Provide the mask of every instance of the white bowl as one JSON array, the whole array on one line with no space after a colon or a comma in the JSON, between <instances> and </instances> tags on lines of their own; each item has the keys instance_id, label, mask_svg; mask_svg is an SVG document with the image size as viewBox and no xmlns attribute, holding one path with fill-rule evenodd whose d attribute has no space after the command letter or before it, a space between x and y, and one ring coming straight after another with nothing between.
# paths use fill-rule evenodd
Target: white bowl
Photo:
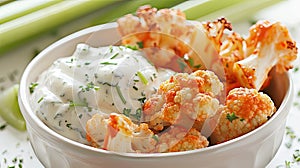
<instances>
[{"instance_id":1,"label":"white bowl","mask_svg":"<svg viewBox=\"0 0 300 168\"><path fill-rule=\"evenodd\" d=\"M60 57L71 55L78 43L85 42L93 46L105 46L114 44L120 40L120 36L117 31L117 23L110 23L85 29L64 38L53 44L40 53L26 68L22 77L20 85L19 98L19 104L23 115L26 121L30 142L38 158L45 167L69 167L74 168L78 167L101 168L119 167L126 168L150 168L171 167L173 168L220 167L224 168L245 167L264 167L269 163L276 153L282 141L285 129L286 119L292 103L292 92L293 88L290 76L286 73L274 77L268 92L274 101L278 108L274 116L265 124L251 132L230 141L206 148L197 150L173 153L149 154L142 154L126 153L122 154L95 148L70 140L48 128L36 115L29 103L30 99L29 87L30 83L36 81L37 77L52 64L53 61Z\"/></svg>"}]
</instances>

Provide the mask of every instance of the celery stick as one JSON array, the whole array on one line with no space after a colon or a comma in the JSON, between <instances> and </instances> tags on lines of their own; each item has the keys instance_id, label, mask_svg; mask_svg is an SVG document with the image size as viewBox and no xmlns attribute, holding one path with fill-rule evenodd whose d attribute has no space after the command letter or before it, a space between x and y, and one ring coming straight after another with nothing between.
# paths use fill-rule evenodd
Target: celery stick
<instances>
[{"instance_id":1,"label":"celery stick","mask_svg":"<svg viewBox=\"0 0 300 168\"><path fill-rule=\"evenodd\" d=\"M150 5L159 9L164 8L170 8L175 5L177 5L180 3L184 2L186 0L174 0L170 1L166 0L134 0L132 1L126 1L113 5L112 5L101 11L101 15L95 19L91 22L91 25L102 24L108 22L116 21L116 19L126 14L130 13L134 13L137 9L139 7L145 5Z\"/></svg>"},{"instance_id":2,"label":"celery stick","mask_svg":"<svg viewBox=\"0 0 300 168\"><path fill-rule=\"evenodd\" d=\"M7 4L13 1L14 0L0 0L0 6Z\"/></svg>"},{"instance_id":3,"label":"celery stick","mask_svg":"<svg viewBox=\"0 0 300 168\"><path fill-rule=\"evenodd\" d=\"M117 1L110 1L106 0L102 1L92 1L78 0L74 1L70 0L68 1L63 1L57 4L51 6L26 15L5 23L1 24L0 29L0 54L12 48L22 41L23 41L38 34L44 33L72 20L74 20L79 17L87 14L111 4L115 3Z\"/></svg>"},{"instance_id":4,"label":"celery stick","mask_svg":"<svg viewBox=\"0 0 300 168\"><path fill-rule=\"evenodd\" d=\"M17 18L36 11L50 6L57 3L61 2L63 0L54 0L56 1L50 0L42 0L44 1L38 0L31 0L29 1L15 1L0 7L0 24L10 21Z\"/></svg>"},{"instance_id":5,"label":"celery stick","mask_svg":"<svg viewBox=\"0 0 300 168\"><path fill-rule=\"evenodd\" d=\"M194 0L192 1L187 1L178 5L173 7L175 9L179 9L183 11L186 15L187 19L192 20L194 20L200 18L200 17L217 11L231 5L239 3L246 0Z\"/></svg>"},{"instance_id":6,"label":"celery stick","mask_svg":"<svg viewBox=\"0 0 300 168\"><path fill-rule=\"evenodd\" d=\"M178 5L173 7L173 8L182 10L186 15L187 19L194 20L199 20L201 21L214 19L213 20L223 16L227 18L231 21L236 21L250 16L255 12L266 7L282 1L283 0L225 0L194 0L192 1L187 1Z\"/></svg>"},{"instance_id":7,"label":"celery stick","mask_svg":"<svg viewBox=\"0 0 300 168\"><path fill-rule=\"evenodd\" d=\"M219 10L215 12L208 14L197 19L200 20L207 20L219 18L221 16L225 16L230 22L234 22L239 21L242 19L250 19L253 15L254 13L267 7L283 1L284 0L253 0L251 1L243 1L239 3L235 4Z\"/></svg>"},{"instance_id":8,"label":"celery stick","mask_svg":"<svg viewBox=\"0 0 300 168\"><path fill-rule=\"evenodd\" d=\"M21 131L22 131L26 130L26 126L25 121L20 111L18 103L18 92L19 86L20 85L16 84L6 90L0 94L0 116L9 124L15 128Z\"/></svg>"}]
</instances>

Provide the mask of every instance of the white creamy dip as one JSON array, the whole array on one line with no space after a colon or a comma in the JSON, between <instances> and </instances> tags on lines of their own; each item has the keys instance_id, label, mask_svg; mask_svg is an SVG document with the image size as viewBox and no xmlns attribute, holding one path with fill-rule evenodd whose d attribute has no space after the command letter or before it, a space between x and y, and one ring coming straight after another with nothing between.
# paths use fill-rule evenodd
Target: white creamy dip
<instances>
[{"instance_id":1,"label":"white creamy dip","mask_svg":"<svg viewBox=\"0 0 300 168\"><path fill-rule=\"evenodd\" d=\"M85 134L85 126L87 121L94 113L104 113L109 114L113 112L122 113L129 117L134 121L140 121L141 115L142 105L146 98L147 98L156 91L161 82L169 78L174 72L162 69L157 70L148 60L144 58L142 52L121 46L114 46L95 48L89 46L85 44L78 44L76 50L72 56L58 59L44 72L39 76L32 94L32 106L39 118L49 127L62 135L79 142L86 143Z\"/></svg>"}]
</instances>

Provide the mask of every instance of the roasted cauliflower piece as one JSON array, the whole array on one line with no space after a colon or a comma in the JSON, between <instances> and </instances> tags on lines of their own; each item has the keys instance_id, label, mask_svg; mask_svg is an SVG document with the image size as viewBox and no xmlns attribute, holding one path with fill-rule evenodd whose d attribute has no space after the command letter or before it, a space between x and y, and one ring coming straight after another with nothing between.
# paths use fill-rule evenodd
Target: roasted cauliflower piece
<instances>
[{"instance_id":1,"label":"roasted cauliflower piece","mask_svg":"<svg viewBox=\"0 0 300 168\"><path fill-rule=\"evenodd\" d=\"M254 88L259 90L267 79L270 71L273 67L276 67L276 71L280 73L284 72L292 68L292 63L297 57L297 51L296 42L292 40L288 31L287 28L278 22L272 23L268 21L261 21L258 22L250 28L250 34L246 41L247 45L246 58L235 63L233 67L233 71L239 82L243 87Z\"/></svg>"},{"instance_id":2,"label":"roasted cauliflower piece","mask_svg":"<svg viewBox=\"0 0 300 168\"><path fill-rule=\"evenodd\" d=\"M156 94L145 102L143 109L143 113L144 121L148 123L150 128L156 131L161 131L166 127L174 124L183 126L187 128L191 128L195 122L197 122L198 130L200 130L206 120L214 116L218 110L220 105L219 100L215 97L221 93L223 89L223 85L212 71L199 70L190 74L184 73L178 73L173 76L168 80L162 83L159 88Z\"/></svg>"},{"instance_id":3,"label":"roasted cauliflower piece","mask_svg":"<svg viewBox=\"0 0 300 168\"><path fill-rule=\"evenodd\" d=\"M158 136L158 144L156 147L155 152L177 152L191 150L199 149L207 147L209 143L206 137L202 136L200 132L193 128L192 128L188 130L182 127L169 127L166 131L162 132L162 134Z\"/></svg>"},{"instance_id":4,"label":"roasted cauliflower piece","mask_svg":"<svg viewBox=\"0 0 300 168\"><path fill-rule=\"evenodd\" d=\"M225 106L224 106L219 118L219 121L215 129L210 138L212 144L218 144L227 141L245 134L255 129L263 124L275 113L276 109L273 102L269 96L261 92L259 92L255 89L241 88L235 88L230 91L226 99Z\"/></svg>"},{"instance_id":5,"label":"roasted cauliflower piece","mask_svg":"<svg viewBox=\"0 0 300 168\"><path fill-rule=\"evenodd\" d=\"M191 72L200 69L211 68L215 61L218 57L217 53L210 40L207 36L202 23L197 21L187 21L184 13L177 9L162 9L158 10L147 5L141 7L137 10L135 15L129 14L117 20L118 25L118 29L122 37L122 45L130 45L143 50L146 54L147 58L157 66L159 67L168 68L178 72Z\"/></svg>"},{"instance_id":6,"label":"roasted cauliflower piece","mask_svg":"<svg viewBox=\"0 0 300 168\"><path fill-rule=\"evenodd\" d=\"M129 118L122 114L112 113L108 116L104 116L103 114L96 114L88 121L86 125L87 139L91 144L92 146L112 151L119 152L128 152L147 153L153 151L157 142L153 139L154 133L149 129L147 124L143 124L137 125L132 122Z\"/></svg>"}]
</instances>

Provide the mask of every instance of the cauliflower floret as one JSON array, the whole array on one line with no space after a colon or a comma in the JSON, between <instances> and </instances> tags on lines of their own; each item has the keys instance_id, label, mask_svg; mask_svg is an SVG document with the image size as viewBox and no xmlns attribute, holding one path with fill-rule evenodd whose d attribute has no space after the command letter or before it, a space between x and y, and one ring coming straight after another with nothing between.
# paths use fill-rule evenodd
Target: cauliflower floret
<instances>
[{"instance_id":1,"label":"cauliflower floret","mask_svg":"<svg viewBox=\"0 0 300 168\"><path fill-rule=\"evenodd\" d=\"M239 82L243 87L254 88L260 90L264 83L268 79L268 75L271 69L275 66L278 73L286 71L292 68L292 63L297 57L297 51L296 42L292 40L286 27L278 22L272 23L268 21L261 21L256 24L250 28L250 34L246 41L247 45L246 58L235 63L233 67L233 73L237 78Z\"/></svg>"},{"instance_id":2,"label":"cauliflower floret","mask_svg":"<svg viewBox=\"0 0 300 168\"><path fill-rule=\"evenodd\" d=\"M149 129L147 124L143 123L141 123L134 131L133 135L132 144L132 148L137 152L141 153L145 153L152 152L154 149L157 142L154 137L155 136L153 132Z\"/></svg>"},{"instance_id":3,"label":"cauliflower floret","mask_svg":"<svg viewBox=\"0 0 300 168\"><path fill-rule=\"evenodd\" d=\"M200 132L193 128L189 130L186 129L182 127L169 127L169 128L160 135L159 134L158 140L158 144L156 147L156 151L154 152L178 152L182 151L193 150L207 147L209 143L206 137L202 136Z\"/></svg>"},{"instance_id":4,"label":"cauliflower floret","mask_svg":"<svg viewBox=\"0 0 300 168\"><path fill-rule=\"evenodd\" d=\"M255 89L241 88L236 88L231 90L226 98L226 102L225 106L222 111L220 116L219 121L214 131L210 137L212 144L216 144L224 142L240 136L253 130L263 124L275 113L276 109L273 102L269 96L261 92L259 92Z\"/></svg>"},{"instance_id":5,"label":"cauliflower floret","mask_svg":"<svg viewBox=\"0 0 300 168\"><path fill-rule=\"evenodd\" d=\"M87 135L87 139L91 144L92 146L112 151L121 152L139 152L144 153L151 152L155 148L156 142L153 138L154 135L152 131L149 129L147 124L136 125L129 118L122 114L112 113L108 117L103 114L96 114L87 122L86 127Z\"/></svg>"},{"instance_id":6,"label":"cauliflower floret","mask_svg":"<svg viewBox=\"0 0 300 168\"><path fill-rule=\"evenodd\" d=\"M230 31L232 30L232 26L231 23L225 18L223 17L218 19L214 21L201 22L206 31L206 33L208 37L213 43L212 43L215 47L219 54L220 53L221 47L221 46L225 37L225 32L226 30Z\"/></svg>"},{"instance_id":7,"label":"cauliflower floret","mask_svg":"<svg viewBox=\"0 0 300 168\"><path fill-rule=\"evenodd\" d=\"M215 97L220 94L223 88L223 84L219 81L217 77L214 73L210 71L198 70L191 74L183 73L178 73L170 78L170 79L162 83L159 88L157 93L152 97L146 101L143 107L144 112L143 113L144 121L148 123L150 128L156 131L161 131L166 127L174 124L181 125L187 128L192 128L196 120L197 129L200 131L203 125L206 120L213 117L218 110L220 105L218 99Z\"/></svg>"},{"instance_id":8,"label":"cauliflower floret","mask_svg":"<svg viewBox=\"0 0 300 168\"><path fill-rule=\"evenodd\" d=\"M249 36L246 38L241 37L239 34L233 31L230 23L224 18L223 18L210 22L203 22L207 35L214 45L217 50L225 72L226 86L226 90L227 92L234 88L242 86L242 87L253 88L260 90L266 87L269 81L269 72L274 66L279 74L292 68L292 62L297 58L297 51L296 42L292 40L286 27L278 22L272 23L268 21L260 21L251 27Z\"/></svg>"},{"instance_id":9,"label":"cauliflower floret","mask_svg":"<svg viewBox=\"0 0 300 168\"><path fill-rule=\"evenodd\" d=\"M119 33L122 37L122 44L125 45L135 46L143 50L146 54L149 60L155 64L158 67L168 68L178 72L191 72L199 69L210 68L213 63L215 57L217 57L217 53L205 33L204 28L201 22L186 20L185 14L181 11L177 9L162 9L158 10L148 5L139 7L136 12L136 16L130 14L120 18L117 20Z\"/></svg>"},{"instance_id":10,"label":"cauliflower floret","mask_svg":"<svg viewBox=\"0 0 300 168\"><path fill-rule=\"evenodd\" d=\"M226 84L226 91L230 91L233 88L240 86L240 85L237 81L236 77L233 74L233 64L245 58L245 52L244 52L246 44L244 39L238 33L234 32L232 34L228 35L224 41L223 41L221 47L220 45L220 50L219 54L222 62L225 74Z\"/></svg>"}]
</instances>

